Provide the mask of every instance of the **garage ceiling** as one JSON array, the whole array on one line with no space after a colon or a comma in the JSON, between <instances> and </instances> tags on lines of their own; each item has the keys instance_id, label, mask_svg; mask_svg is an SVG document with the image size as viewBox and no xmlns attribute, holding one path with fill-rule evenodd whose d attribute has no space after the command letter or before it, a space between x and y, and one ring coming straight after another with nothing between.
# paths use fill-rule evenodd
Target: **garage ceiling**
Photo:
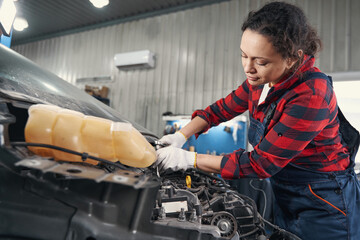
<instances>
[{"instance_id":1,"label":"garage ceiling","mask_svg":"<svg viewBox=\"0 0 360 240\"><path fill-rule=\"evenodd\" d=\"M15 3L17 10L17 16L25 18L30 26L22 32L18 32L14 30L12 40L12 45L16 45L81 31L103 26L109 25L132 20L186 9L223 1L225 0L110 0L110 4L102 8L96 8L87 0L17 0Z\"/></svg>"}]
</instances>

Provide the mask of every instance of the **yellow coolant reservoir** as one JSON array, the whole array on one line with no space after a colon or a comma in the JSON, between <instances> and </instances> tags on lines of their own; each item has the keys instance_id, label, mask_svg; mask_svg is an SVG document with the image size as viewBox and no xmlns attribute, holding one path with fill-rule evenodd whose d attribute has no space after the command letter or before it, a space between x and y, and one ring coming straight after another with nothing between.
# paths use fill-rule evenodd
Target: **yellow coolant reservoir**
<instances>
[{"instance_id":1,"label":"yellow coolant reservoir","mask_svg":"<svg viewBox=\"0 0 360 240\"><path fill-rule=\"evenodd\" d=\"M134 167L147 167L156 161L156 153L153 147L147 141L144 136L129 123L115 122L105 119L91 116L87 116L82 113L49 105L38 104L34 105L29 108L29 117L25 129L25 138L26 142L35 143L43 143L65 148L79 152L85 152L90 155L105 159L114 162L120 161L123 164ZM47 157L53 157L58 160L81 162L81 157L61 151L38 147L29 147L30 150L36 154ZM98 164L96 160L87 159L86 162L92 164Z\"/></svg>"},{"instance_id":2,"label":"yellow coolant reservoir","mask_svg":"<svg viewBox=\"0 0 360 240\"><path fill-rule=\"evenodd\" d=\"M156 153L154 149L147 141L143 141L144 137L134 128L129 123L125 123L117 122L118 123L113 123L112 128L113 140L118 146L114 148L115 150L115 154L120 162L126 165L132 166L132 161L136 162L138 163L137 167L146 167L151 165L156 159Z\"/></svg>"},{"instance_id":3,"label":"yellow coolant reservoir","mask_svg":"<svg viewBox=\"0 0 360 240\"><path fill-rule=\"evenodd\" d=\"M86 152L90 155L106 159L114 162L118 161L114 153L115 152L114 147L115 147L112 136L111 127L112 121L106 119L89 116L85 116L82 131L82 136L83 142L84 152Z\"/></svg>"},{"instance_id":4,"label":"yellow coolant reservoir","mask_svg":"<svg viewBox=\"0 0 360 240\"><path fill-rule=\"evenodd\" d=\"M48 105L36 105L36 107L29 107L29 117L25 129L25 138L27 142L35 143L52 144L52 138L53 126L56 121L58 112L58 111L62 109L56 106ZM33 152L38 155L46 157L53 157L53 153L52 149L48 148L33 147L29 147L29 150Z\"/></svg>"}]
</instances>

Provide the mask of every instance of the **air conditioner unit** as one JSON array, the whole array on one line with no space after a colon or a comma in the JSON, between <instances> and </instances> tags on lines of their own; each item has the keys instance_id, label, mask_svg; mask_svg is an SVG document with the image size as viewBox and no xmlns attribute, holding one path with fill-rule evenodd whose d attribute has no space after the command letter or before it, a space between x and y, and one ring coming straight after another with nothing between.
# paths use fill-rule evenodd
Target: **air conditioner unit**
<instances>
[{"instance_id":1,"label":"air conditioner unit","mask_svg":"<svg viewBox=\"0 0 360 240\"><path fill-rule=\"evenodd\" d=\"M116 66L120 69L125 70L129 70L145 68L153 68L155 65L155 57L154 53L153 53L148 50L142 50L140 51L129 52L123 53L115 54L114 58L114 62Z\"/></svg>"}]
</instances>

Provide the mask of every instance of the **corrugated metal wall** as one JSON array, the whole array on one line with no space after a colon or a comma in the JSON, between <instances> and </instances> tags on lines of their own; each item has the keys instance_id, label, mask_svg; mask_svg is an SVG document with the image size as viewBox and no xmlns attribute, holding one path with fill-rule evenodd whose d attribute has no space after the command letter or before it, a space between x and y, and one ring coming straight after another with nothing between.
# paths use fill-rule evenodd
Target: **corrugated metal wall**
<instances>
[{"instance_id":1,"label":"corrugated metal wall","mask_svg":"<svg viewBox=\"0 0 360 240\"><path fill-rule=\"evenodd\" d=\"M163 129L162 113L170 111L176 114L191 114L195 109L203 108L227 94L244 80L241 64L239 48L241 33L240 29L243 19L251 9L256 9L268 1L242 0L235 0L192 9L115 25L107 27L26 44L13 47L13 49L66 80L75 84L78 78L109 76L114 80L106 84L110 89L111 106L130 119L144 126L160 136ZM357 25L360 21L360 0L302 0L300 1L288 1L298 5L304 9L313 25L317 28L324 42L324 49L317 64L324 72L360 71L360 29ZM121 71L114 66L113 57L117 53L140 50L148 49L156 53L156 69Z\"/></svg>"}]
</instances>

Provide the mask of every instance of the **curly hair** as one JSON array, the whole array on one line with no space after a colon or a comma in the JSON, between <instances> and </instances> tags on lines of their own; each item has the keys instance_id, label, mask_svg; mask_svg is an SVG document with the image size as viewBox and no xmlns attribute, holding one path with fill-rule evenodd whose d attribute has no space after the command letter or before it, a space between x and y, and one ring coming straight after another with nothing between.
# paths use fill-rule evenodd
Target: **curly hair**
<instances>
[{"instance_id":1,"label":"curly hair","mask_svg":"<svg viewBox=\"0 0 360 240\"><path fill-rule=\"evenodd\" d=\"M304 54L310 55L314 55L322 48L322 43L315 29L309 25L308 21L303 11L297 6L283 2L272 2L265 5L257 11L251 11L242 26L242 31L249 29L257 32L267 37L277 51L285 59L287 58L298 59L298 60L294 67L296 67L300 64L303 57L298 55L298 50L302 50Z\"/></svg>"}]
</instances>

